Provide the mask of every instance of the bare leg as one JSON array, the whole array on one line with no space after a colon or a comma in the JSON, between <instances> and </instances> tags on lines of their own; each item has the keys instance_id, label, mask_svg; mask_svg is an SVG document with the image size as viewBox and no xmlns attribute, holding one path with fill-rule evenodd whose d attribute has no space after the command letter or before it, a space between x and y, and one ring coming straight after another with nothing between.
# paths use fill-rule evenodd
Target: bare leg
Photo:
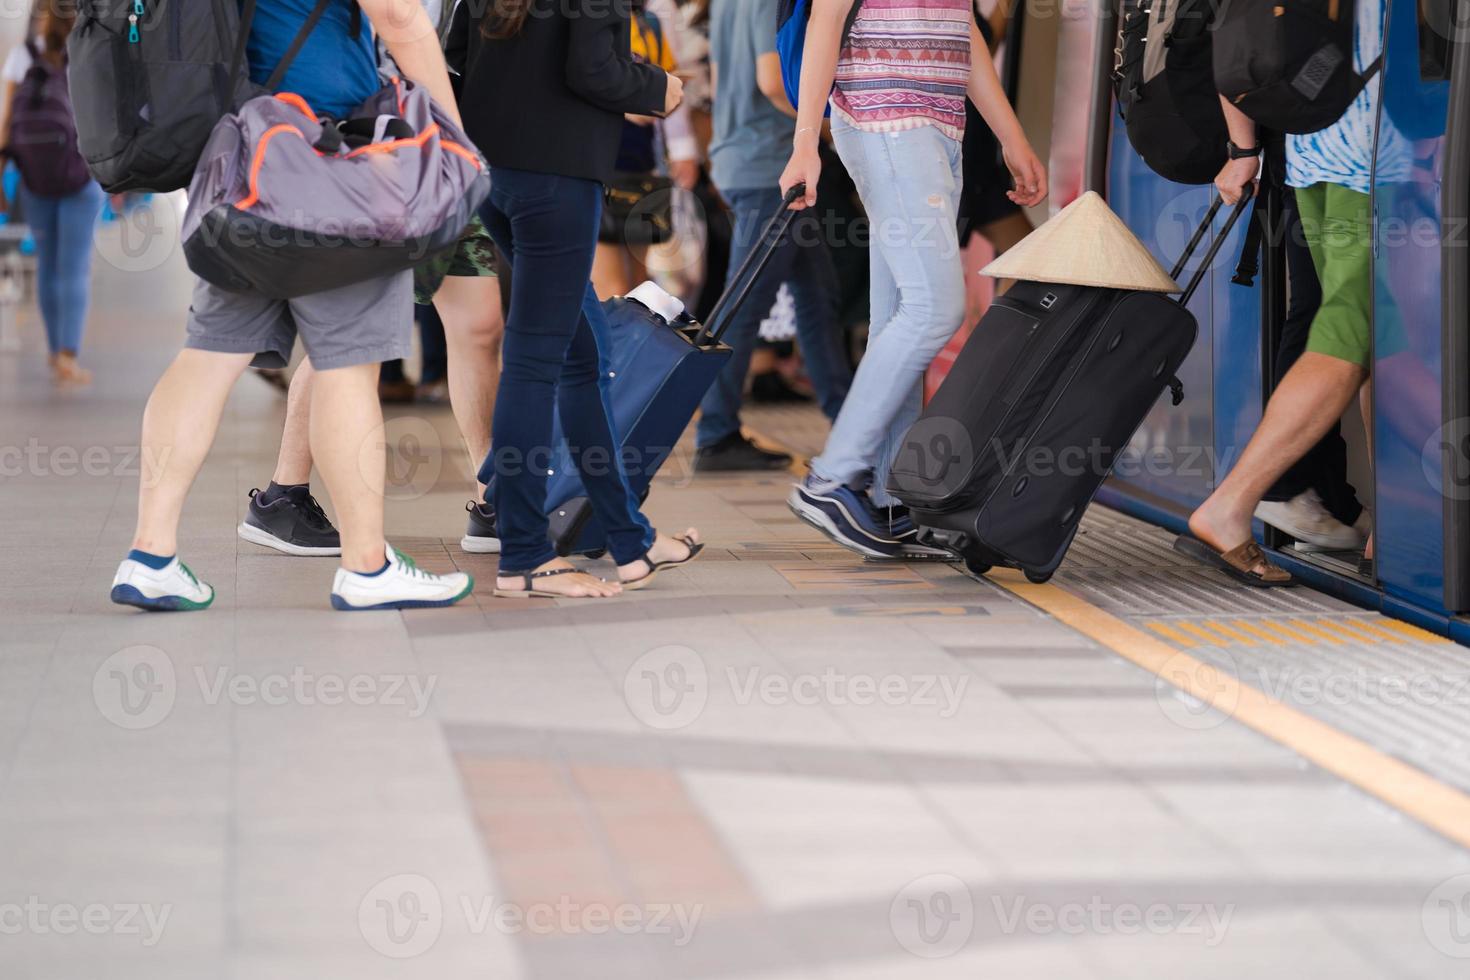
<instances>
[{"instance_id":1,"label":"bare leg","mask_svg":"<svg viewBox=\"0 0 1470 980\"><path fill-rule=\"evenodd\" d=\"M630 288L629 258L627 250L623 245L599 242L596 247L591 275L591 279L598 298L604 300L626 293Z\"/></svg>"},{"instance_id":2,"label":"bare leg","mask_svg":"<svg viewBox=\"0 0 1470 980\"><path fill-rule=\"evenodd\" d=\"M648 279L647 261L649 249L648 245L629 245L626 250L627 261L626 268L625 286L621 292L625 294Z\"/></svg>"},{"instance_id":3,"label":"bare leg","mask_svg":"<svg viewBox=\"0 0 1470 980\"><path fill-rule=\"evenodd\" d=\"M180 352L155 386L144 413L141 446L141 475L138 521L132 547L158 556L176 555L178 525L184 502L214 439L231 388L250 363L251 354L230 354L187 349Z\"/></svg>"},{"instance_id":4,"label":"bare leg","mask_svg":"<svg viewBox=\"0 0 1470 980\"><path fill-rule=\"evenodd\" d=\"M385 472L384 425L377 389L379 365L375 363L316 372L310 407L310 439L312 451L336 509L342 544L342 566L351 572L374 573L383 566L385 557L383 501Z\"/></svg>"},{"instance_id":5,"label":"bare leg","mask_svg":"<svg viewBox=\"0 0 1470 980\"><path fill-rule=\"evenodd\" d=\"M315 371L308 358L302 361L293 375L287 394L286 416L276 468L273 477L274 482L284 487L309 483L313 463L310 444L310 409Z\"/></svg>"},{"instance_id":6,"label":"bare leg","mask_svg":"<svg viewBox=\"0 0 1470 980\"><path fill-rule=\"evenodd\" d=\"M1280 476L1327 432L1347 408L1364 380L1365 371L1354 363L1308 351L1290 369L1269 401L1262 421L1234 468L1189 519L1190 532L1208 545L1224 553L1250 541L1252 514L1264 495Z\"/></svg>"},{"instance_id":7,"label":"bare leg","mask_svg":"<svg viewBox=\"0 0 1470 980\"><path fill-rule=\"evenodd\" d=\"M501 311L499 281L493 277L451 277L445 279L433 302L444 324L448 357L448 377L451 406L475 471L487 457L490 449L493 412L499 388L504 321ZM484 486L477 483L476 500L483 499Z\"/></svg>"}]
</instances>

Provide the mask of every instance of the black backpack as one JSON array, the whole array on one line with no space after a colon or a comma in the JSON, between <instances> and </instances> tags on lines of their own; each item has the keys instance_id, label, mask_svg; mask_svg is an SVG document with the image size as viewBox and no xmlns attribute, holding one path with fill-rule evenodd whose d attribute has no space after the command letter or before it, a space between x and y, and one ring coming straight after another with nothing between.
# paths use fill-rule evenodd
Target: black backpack
<instances>
[{"instance_id":1,"label":"black backpack","mask_svg":"<svg viewBox=\"0 0 1470 980\"><path fill-rule=\"evenodd\" d=\"M287 68L334 0L319 0L269 82L263 88L252 83L245 68L245 48L258 0L207 0L80 0L77 21L68 41L69 76L80 150L92 174L108 193L139 190L165 192L187 187L204 147L218 121L251 97L277 88ZM354 31L360 30L360 10L354 2Z\"/></svg>"},{"instance_id":2,"label":"black backpack","mask_svg":"<svg viewBox=\"0 0 1470 980\"><path fill-rule=\"evenodd\" d=\"M1186 184L1207 184L1213 181L1226 162L1229 135L1219 101L1212 64L1211 30L1214 6L1212 0L1123 0L1122 21L1116 50L1113 80L1118 105L1131 144L1150 169L1169 180Z\"/></svg>"},{"instance_id":3,"label":"black backpack","mask_svg":"<svg viewBox=\"0 0 1470 980\"><path fill-rule=\"evenodd\" d=\"M1353 0L1227 0L1216 19L1214 63L1215 79L1219 92L1253 120L1280 133L1305 134L1319 131L1338 121L1381 66L1381 55L1361 74L1354 69L1355 7Z\"/></svg>"}]
</instances>

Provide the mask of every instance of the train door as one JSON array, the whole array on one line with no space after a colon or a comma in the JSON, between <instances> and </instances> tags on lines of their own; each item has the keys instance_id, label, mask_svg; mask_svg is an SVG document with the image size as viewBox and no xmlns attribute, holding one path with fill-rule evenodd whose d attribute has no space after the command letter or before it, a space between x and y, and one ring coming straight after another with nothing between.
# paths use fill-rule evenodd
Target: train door
<instances>
[{"instance_id":1,"label":"train door","mask_svg":"<svg viewBox=\"0 0 1470 980\"><path fill-rule=\"evenodd\" d=\"M1178 375L1186 390L1183 403L1174 407L1166 398L1156 405L1126 452L1122 453L1101 499L1128 512L1177 528L1232 464L1261 419L1263 290L1233 285L1231 281L1243 242L1245 221L1221 250L1191 303L1200 330L1195 346ZM1180 253L1213 201L1214 187L1175 184L1153 173L1132 149L1115 110L1110 88L1104 86L1097 97L1089 142L1091 187L1107 196L1110 206L1155 255L1168 266ZM1110 25L1093 58L1094 71L1105 81L1111 72L1114 25Z\"/></svg>"},{"instance_id":2,"label":"train door","mask_svg":"<svg viewBox=\"0 0 1470 980\"><path fill-rule=\"evenodd\" d=\"M1470 345L1467 333L1467 199L1470 195L1470 95L1462 36L1469 23L1452 0L1390 0L1375 157L1374 350L1373 435L1376 479L1377 579L1388 604L1401 603L1432 612L1460 613L1470 609L1470 475L1467 471Z\"/></svg>"}]
</instances>

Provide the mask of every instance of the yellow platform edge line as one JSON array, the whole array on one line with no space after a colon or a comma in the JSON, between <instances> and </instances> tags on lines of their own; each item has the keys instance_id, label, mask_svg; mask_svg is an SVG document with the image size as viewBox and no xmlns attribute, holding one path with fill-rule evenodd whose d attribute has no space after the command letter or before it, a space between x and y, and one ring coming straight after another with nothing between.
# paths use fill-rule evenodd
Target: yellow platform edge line
<instances>
[{"instance_id":1,"label":"yellow platform edge line","mask_svg":"<svg viewBox=\"0 0 1470 980\"><path fill-rule=\"evenodd\" d=\"M1404 634L1410 638L1422 642L1436 644L1449 644L1453 641L1406 622L1385 617L1375 622L1374 626L1390 628Z\"/></svg>"},{"instance_id":2,"label":"yellow platform edge line","mask_svg":"<svg viewBox=\"0 0 1470 980\"><path fill-rule=\"evenodd\" d=\"M1258 645L1258 640L1242 632L1236 630L1217 620L1204 620L1203 625L1213 631L1229 638L1242 645L1252 647Z\"/></svg>"},{"instance_id":3,"label":"yellow platform edge line","mask_svg":"<svg viewBox=\"0 0 1470 980\"><path fill-rule=\"evenodd\" d=\"M1322 629L1301 619L1293 619L1287 624L1293 629L1306 634L1317 637L1320 641L1335 645L1340 645L1346 642L1344 637L1332 631Z\"/></svg>"},{"instance_id":4,"label":"yellow platform edge line","mask_svg":"<svg viewBox=\"0 0 1470 980\"><path fill-rule=\"evenodd\" d=\"M1192 647L1198 644L1197 640L1161 622L1151 621L1144 625L1156 632L1185 646Z\"/></svg>"},{"instance_id":5,"label":"yellow platform edge line","mask_svg":"<svg viewBox=\"0 0 1470 980\"><path fill-rule=\"evenodd\" d=\"M1265 630L1244 620L1237 619L1231 622L1233 626L1245 632L1252 634L1273 645L1286 645L1286 639L1277 634Z\"/></svg>"},{"instance_id":6,"label":"yellow platform edge line","mask_svg":"<svg viewBox=\"0 0 1470 980\"><path fill-rule=\"evenodd\" d=\"M1055 585L1033 585L1009 574L992 576L991 581L1186 693L1221 710L1231 718L1285 746L1329 772L1354 785L1461 846L1470 848L1470 796L1324 723L1285 704L1133 626Z\"/></svg>"},{"instance_id":7,"label":"yellow platform edge line","mask_svg":"<svg viewBox=\"0 0 1470 980\"><path fill-rule=\"evenodd\" d=\"M1403 639L1399 634L1385 630L1359 620L1345 619L1338 621L1319 619L1315 622L1320 628L1334 631L1350 638L1356 642L1382 643L1384 640L1399 641Z\"/></svg>"},{"instance_id":8,"label":"yellow platform edge line","mask_svg":"<svg viewBox=\"0 0 1470 980\"><path fill-rule=\"evenodd\" d=\"M1197 637L1206 645L1217 646L1226 645L1229 641L1213 633L1194 623L1182 622L1175 622L1175 628Z\"/></svg>"}]
</instances>

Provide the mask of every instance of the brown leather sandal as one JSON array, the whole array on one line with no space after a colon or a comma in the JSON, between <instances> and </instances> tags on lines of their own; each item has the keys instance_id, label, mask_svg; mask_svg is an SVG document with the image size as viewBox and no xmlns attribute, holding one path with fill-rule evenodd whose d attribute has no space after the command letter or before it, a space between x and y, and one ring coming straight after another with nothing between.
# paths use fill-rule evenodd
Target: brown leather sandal
<instances>
[{"instance_id":1,"label":"brown leather sandal","mask_svg":"<svg viewBox=\"0 0 1470 980\"><path fill-rule=\"evenodd\" d=\"M1252 540L1224 553L1219 552L1204 542L1192 536L1181 536L1176 538L1173 546L1175 551L1202 562L1223 572L1236 581L1249 586L1265 588L1276 587L1293 587L1298 583L1291 575L1270 561L1257 543ZM1258 573L1253 570L1258 565L1264 566L1264 570Z\"/></svg>"}]
</instances>

